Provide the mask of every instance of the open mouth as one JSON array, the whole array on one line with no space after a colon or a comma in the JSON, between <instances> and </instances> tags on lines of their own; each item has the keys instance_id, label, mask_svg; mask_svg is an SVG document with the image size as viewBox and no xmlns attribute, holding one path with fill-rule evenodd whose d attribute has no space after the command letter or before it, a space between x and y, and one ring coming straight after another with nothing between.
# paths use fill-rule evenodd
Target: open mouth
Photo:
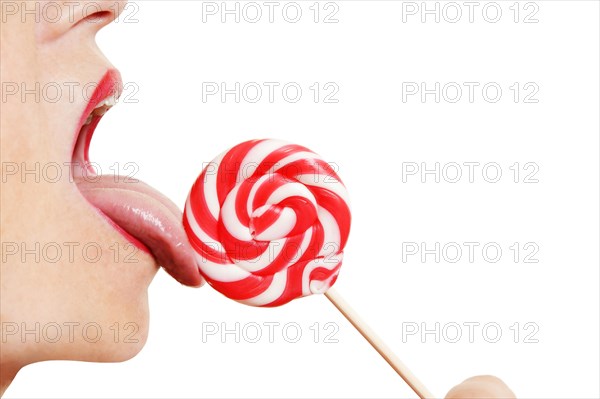
<instances>
[{"instance_id":1,"label":"open mouth","mask_svg":"<svg viewBox=\"0 0 600 399\"><path fill-rule=\"evenodd\" d=\"M194 253L189 243L182 224L182 213L176 205L160 192L141 181L122 176L97 175L89 159L89 148L93 134L100 121L110 108L115 105L120 94L122 85L119 73L110 69L99 83L80 119L73 147L72 170L75 182L80 192L97 211L118 231L135 246L153 255L158 263L173 277L183 285L198 286L204 283L195 262Z\"/></svg>"}]
</instances>

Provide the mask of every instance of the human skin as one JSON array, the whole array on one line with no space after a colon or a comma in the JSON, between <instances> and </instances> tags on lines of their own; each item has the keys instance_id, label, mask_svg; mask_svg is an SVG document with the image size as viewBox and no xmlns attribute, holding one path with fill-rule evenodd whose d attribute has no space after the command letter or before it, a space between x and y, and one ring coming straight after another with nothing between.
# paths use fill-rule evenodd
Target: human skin
<instances>
[{"instance_id":1,"label":"human skin","mask_svg":"<svg viewBox=\"0 0 600 399\"><path fill-rule=\"evenodd\" d=\"M64 169L64 177L56 181L29 175L5 175L5 166L17 164L21 168L33 169L36 163L43 166L52 163L63 164L71 161L75 128L87 103L83 89L75 89L73 98L65 94L55 103L31 95L23 100L20 95L2 97L0 122L2 173L1 200L1 243L24 243L28 249L57 242L67 252L63 243L73 243L79 248L90 242L102 249L101 258L92 264L83 250L73 250L73 257L64 255L56 263L44 256L27 255L24 263L21 255L3 256L0 274L1 284L0 322L34 330L36 323L42 326L58 324L63 327L62 338L57 343L42 339L37 343L34 334L22 339L21 334L5 335L0 353L0 383L2 393L19 370L27 364L54 359L112 362L124 361L136 355L144 345L148 330L148 312L147 289L158 269L156 262L149 253L135 249L83 197ZM83 12L71 12L76 16L71 22L66 8L60 21L54 23L42 17L38 23L31 15L23 22L19 14L1 19L0 74L3 82L24 83L29 89L52 82L67 88L66 82L98 82L111 66L96 46L95 34L116 17L115 11L124 7L114 7L115 0L94 3L104 6L93 22L82 21ZM112 334L106 334L118 322L121 330L129 322L129 332L137 329L133 339L114 341ZM96 343L93 329L86 331L88 340L82 338L82 328L88 323L97 323L105 333ZM75 329L71 340L66 329L70 326ZM113 247L122 249L116 258ZM125 253L133 256L125 262ZM82 8L85 2L77 2Z\"/></svg>"},{"instance_id":2,"label":"human skin","mask_svg":"<svg viewBox=\"0 0 600 399\"><path fill-rule=\"evenodd\" d=\"M81 88L87 83L99 81L112 66L95 44L95 34L114 20L125 5L125 1L77 1L75 7L67 2L54 2L62 6L61 19L26 17L21 13L2 16L0 23L0 74L2 82L15 82L30 89L52 83L66 89L73 81L81 84L69 95L63 95L56 101L36 100L34 95L2 96L0 119L0 156L3 167L0 200L0 239L1 243L15 243L29 249L50 244L59 245L66 254L69 244L75 251L58 259L32 255L3 255L0 273L0 322L12 328L33 330L58 325L63 330L60 339L35 339L35 334L23 335L19 332L3 335L0 353L0 396L5 391L20 369L29 364L50 360L73 360L99 362L119 362L132 358L142 349L148 334L148 308L147 289L158 269L157 262L148 252L132 249L130 242L90 205L67 172L59 180L36 178L35 174L6 175L5 164L29 169L50 164L64 165L72 160L75 129L86 106L86 93ZM512 394L500 380L485 376L470 380L450 390L448 398L510 398ZM81 247L89 243L101 248L102 256L91 263ZM93 329L84 334L83 328L91 324L99 326L104 333L97 341ZM98 11L91 20L83 11L91 2ZM4 11L7 0L0 0L0 8ZM115 326L120 332L119 339L115 339ZM122 339L131 332L130 339Z\"/></svg>"}]
</instances>

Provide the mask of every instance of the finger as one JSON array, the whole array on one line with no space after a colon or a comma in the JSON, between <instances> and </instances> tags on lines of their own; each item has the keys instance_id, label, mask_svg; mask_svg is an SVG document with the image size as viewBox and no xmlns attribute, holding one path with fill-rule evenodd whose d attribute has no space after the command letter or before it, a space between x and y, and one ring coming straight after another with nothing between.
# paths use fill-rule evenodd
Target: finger
<instances>
[{"instance_id":1,"label":"finger","mask_svg":"<svg viewBox=\"0 0 600 399\"><path fill-rule=\"evenodd\" d=\"M502 380L494 376L488 375L482 375L469 378L451 389L444 398L449 399L514 399L517 397Z\"/></svg>"}]
</instances>

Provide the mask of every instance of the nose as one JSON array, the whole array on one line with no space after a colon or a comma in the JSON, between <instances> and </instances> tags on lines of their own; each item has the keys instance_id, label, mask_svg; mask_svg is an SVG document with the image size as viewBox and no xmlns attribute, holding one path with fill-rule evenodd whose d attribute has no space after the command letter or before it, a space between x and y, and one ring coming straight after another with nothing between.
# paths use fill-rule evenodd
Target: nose
<instances>
[{"instance_id":1,"label":"nose","mask_svg":"<svg viewBox=\"0 0 600 399\"><path fill-rule=\"evenodd\" d=\"M81 3L82 9L78 21L76 21L75 25L85 23L89 24L89 28L95 33L118 18L123 11L127 3L127 0L107 0L99 1L95 0L93 1L85 1Z\"/></svg>"},{"instance_id":2,"label":"nose","mask_svg":"<svg viewBox=\"0 0 600 399\"><path fill-rule=\"evenodd\" d=\"M38 40L42 42L51 41L56 39L73 30L80 30L85 34L89 34L93 36L104 27L117 19L124 10L127 4L127 0L84 0L86 1L68 2L52 2L54 8L52 10L42 2L35 2L41 4L39 12L40 16L38 26Z\"/></svg>"}]
</instances>

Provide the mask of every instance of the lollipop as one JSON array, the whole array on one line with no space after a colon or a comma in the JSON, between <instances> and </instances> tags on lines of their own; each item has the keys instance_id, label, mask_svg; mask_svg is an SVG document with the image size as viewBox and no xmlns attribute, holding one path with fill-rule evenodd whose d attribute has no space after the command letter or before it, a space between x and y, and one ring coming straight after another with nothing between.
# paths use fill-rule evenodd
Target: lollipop
<instances>
[{"instance_id":1,"label":"lollipop","mask_svg":"<svg viewBox=\"0 0 600 399\"><path fill-rule=\"evenodd\" d=\"M191 189L184 212L184 226L197 255L196 259L201 272L209 284L229 298L254 306L279 306L299 297L327 291L337 279L342 260L342 252L349 234L351 217L346 189L331 167L316 154L304 147L275 140L254 140L237 145L208 164Z\"/></svg>"},{"instance_id":2,"label":"lollipop","mask_svg":"<svg viewBox=\"0 0 600 399\"><path fill-rule=\"evenodd\" d=\"M337 279L342 262L343 251L350 231L351 216L346 188L331 166L319 156L307 148L277 140L266 139L244 142L225 152L206 165L190 191L185 207L183 223L190 242L195 251L196 261L202 275L213 288L230 298L248 305L266 307L279 306L299 297L324 293L327 297L372 345L421 398L434 397L331 287Z\"/></svg>"}]
</instances>

